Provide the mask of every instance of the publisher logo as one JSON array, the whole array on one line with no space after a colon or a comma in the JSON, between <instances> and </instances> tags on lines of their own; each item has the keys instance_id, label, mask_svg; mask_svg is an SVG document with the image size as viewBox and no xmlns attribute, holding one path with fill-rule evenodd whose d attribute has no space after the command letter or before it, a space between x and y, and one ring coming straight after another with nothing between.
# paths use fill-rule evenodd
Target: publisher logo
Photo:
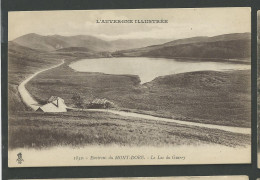
<instances>
[{"instance_id":1,"label":"publisher logo","mask_svg":"<svg viewBox=\"0 0 260 180\"><path fill-rule=\"evenodd\" d=\"M18 159L15 161L19 162L17 163L20 164L24 161L22 157L22 153L18 153L17 155Z\"/></svg>"}]
</instances>

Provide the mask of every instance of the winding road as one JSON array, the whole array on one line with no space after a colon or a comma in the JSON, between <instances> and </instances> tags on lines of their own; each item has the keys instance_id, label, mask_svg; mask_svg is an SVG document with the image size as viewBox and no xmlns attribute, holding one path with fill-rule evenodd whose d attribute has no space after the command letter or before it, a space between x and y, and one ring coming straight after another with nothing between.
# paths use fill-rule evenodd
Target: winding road
<instances>
[{"instance_id":1,"label":"winding road","mask_svg":"<svg viewBox=\"0 0 260 180\"><path fill-rule=\"evenodd\" d=\"M34 110L37 110L39 106L38 102L34 99L25 87L26 84L32 79L39 74L45 71L61 66L63 63L64 65L64 60L62 60L62 62L58 64L45 69L39 71L29 77L22 82L18 87L18 91L20 95L22 100L26 105Z\"/></svg>"},{"instance_id":2,"label":"winding road","mask_svg":"<svg viewBox=\"0 0 260 180\"><path fill-rule=\"evenodd\" d=\"M144 119L149 120L174 123L185 125L201 127L205 128L216 129L234 133L245 134L251 134L251 128L243 128L239 127L225 126L210 124L199 123L195 122L187 121L175 120L175 119L159 117L137 113L121 111L106 109L108 110L102 109L83 109L83 111L102 112L106 112L122 116L127 117L132 117ZM69 109L82 111L82 109L74 108L69 108Z\"/></svg>"},{"instance_id":3,"label":"winding road","mask_svg":"<svg viewBox=\"0 0 260 180\"><path fill-rule=\"evenodd\" d=\"M177 123L179 124L193 126L206 128L222 130L224 131L243 134L251 134L251 128L246 128L227 126L216 125L210 124L198 123L194 122L177 120L169 118L156 117L154 116L136 113L112 110L98 109L84 109L83 111L105 112L106 112L126 117L132 117L144 119L149 120L167 122ZM43 72L60 66L65 63L63 59L61 63L42 70L35 73L25 80L18 86L18 90L21 96L22 100L26 105L34 110L37 110L39 106L38 102L34 99L25 87L26 84L32 79L39 74ZM82 110L80 109L67 107L70 109L75 110Z\"/></svg>"}]
</instances>

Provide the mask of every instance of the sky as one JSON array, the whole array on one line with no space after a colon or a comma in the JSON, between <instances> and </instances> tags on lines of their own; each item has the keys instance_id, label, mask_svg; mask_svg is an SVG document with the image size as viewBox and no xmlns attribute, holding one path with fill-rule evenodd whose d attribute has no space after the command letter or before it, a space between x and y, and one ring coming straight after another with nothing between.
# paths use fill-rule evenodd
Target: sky
<instances>
[{"instance_id":1,"label":"sky","mask_svg":"<svg viewBox=\"0 0 260 180\"><path fill-rule=\"evenodd\" d=\"M160 39L178 39L199 36L213 36L222 34L250 32L251 30L251 8L237 8L213 8L167 9L149 9L127 10L77 10L55 11L17 11L9 12L8 17L8 41L12 40L20 36L30 33L36 33L42 35L53 35L55 34L67 36L76 35L92 35L106 40L127 39L155 38ZM96 20L162 20L160 19L168 20L168 23L146 24L130 23L126 24L110 23L108 24L96 23Z\"/></svg>"}]
</instances>

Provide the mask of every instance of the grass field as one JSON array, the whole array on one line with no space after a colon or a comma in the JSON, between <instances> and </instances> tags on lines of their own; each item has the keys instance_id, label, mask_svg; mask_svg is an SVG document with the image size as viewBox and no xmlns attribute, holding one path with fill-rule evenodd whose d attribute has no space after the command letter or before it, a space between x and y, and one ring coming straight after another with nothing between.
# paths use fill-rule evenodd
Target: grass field
<instances>
[{"instance_id":1,"label":"grass field","mask_svg":"<svg viewBox=\"0 0 260 180\"><path fill-rule=\"evenodd\" d=\"M16 114L18 116L9 118L9 149L20 148L38 148L36 149L58 146L72 146L74 147L88 145L105 145L112 144L134 146L152 146L185 145L219 144L231 147L240 146L245 146L250 144L250 135L246 135L231 133L219 130L214 130L210 129L164 122L155 121L151 121L135 118L126 118L108 113L84 112L69 112L62 114L48 114L33 112L23 112Z\"/></svg>"},{"instance_id":2,"label":"grass field","mask_svg":"<svg viewBox=\"0 0 260 180\"><path fill-rule=\"evenodd\" d=\"M40 101L45 101L51 96L58 96L62 97L67 105L73 106L72 98L73 94L77 93L81 95L86 102L93 100L95 98L106 98L116 104L120 109L165 117L171 117L177 119L212 124L243 127L251 127L251 104L250 71L235 71L219 72L213 71L193 72L159 77L141 86L139 76L125 75L110 75L99 73L92 73L76 72L69 68L67 63L62 66L39 75L27 84L27 88L36 99Z\"/></svg>"}]
</instances>

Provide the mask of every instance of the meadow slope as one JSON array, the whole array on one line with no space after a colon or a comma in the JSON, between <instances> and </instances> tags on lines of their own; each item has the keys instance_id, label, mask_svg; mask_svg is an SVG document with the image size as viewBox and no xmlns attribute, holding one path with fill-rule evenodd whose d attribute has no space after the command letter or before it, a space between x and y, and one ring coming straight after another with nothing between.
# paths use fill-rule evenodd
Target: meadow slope
<instances>
[{"instance_id":1,"label":"meadow slope","mask_svg":"<svg viewBox=\"0 0 260 180\"><path fill-rule=\"evenodd\" d=\"M19 112L16 117L11 117L9 120L9 149L22 148L34 148L39 149L60 146L81 147L87 145L111 145L115 144L125 146L155 146L188 145L192 146L218 144L230 147L245 146L250 145L250 135L246 135L234 133L213 129L204 128L157 121L152 121L135 118L128 118L107 113L93 112L69 112L61 114L47 114L36 112Z\"/></svg>"}]
</instances>

